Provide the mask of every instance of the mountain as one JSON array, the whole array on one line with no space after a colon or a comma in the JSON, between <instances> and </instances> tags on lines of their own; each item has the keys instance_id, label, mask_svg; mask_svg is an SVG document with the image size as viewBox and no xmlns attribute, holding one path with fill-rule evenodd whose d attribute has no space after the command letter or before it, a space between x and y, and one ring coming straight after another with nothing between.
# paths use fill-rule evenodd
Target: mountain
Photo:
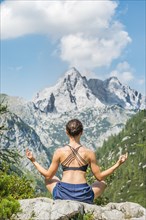
<instances>
[{"instance_id":1,"label":"mountain","mask_svg":"<svg viewBox=\"0 0 146 220\"><path fill-rule=\"evenodd\" d=\"M6 112L1 119L1 125L4 125L4 131L2 136L1 137L1 152L5 149L13 150L17 150L17 151L22 157L21 163L22 167L26 167L27 166L30 170L34 170L34 168L32 164L25 158L25 152L27 148L28 148L35 153L34 154L38 159L39 162L42 163L47 166L51 163L50 162L51 155L47 148L43 145L39 137L36 133L34 129L28 125L19 117L13 113L9 112Z\"/></svg>"},{"instance_id":2,"label":"mountain","mask_svg":"<svg viewBox=\"0 0 146 220\"><path fill-rule=\"evenodd\" d=\"M33 101L35 105L35 107L42 111L42 112L49 113L54 113L56 112L61 113L68 112L73 110L78 111L83 109L84 108L92 108L93 106L98 107L103 106L103 105L94 95L88 86L88 84L86 78L81 76L81 74L74 68L65 73L64 77L59 80L57 84L53 87L47 88L38 93L37 94Z\"/></svg>"},{"instance_id":3,"label":"mountain","mask_svg":"<svg viewBox=\"0 0 146 220\"><path fill-rule=\"evenodd\" d=\"M34 130L40 139L41 143L48 148L58 146L64 144L68 141L65 132L65 123L72 118L79 118L83 123L85 136L83 136L83 143L94 149L102 145L103 141L112 134L118 133L123 127L128 119L139 110L144 108L144 97L138 92L125 85L122 85L115 76L103 81L98 79L90 79L88 80L80 74L78 70L72 68L64 74L57 84L52 87L47 88L37 93L36 97L32 101L28 102L18 97L12 97L2 94L0 99L4 99L8 106L10 111L16 115L26 124Z\"/></svg>"},{"instance_id":4,"label":"mountain","mask_svg":"<svg viewBox=\"0 0 146 220\"><path fill-rule=\"evenodd\" d=\"M128 86L126 85L122 85L119 81L117 77L110 77L110 78L103 81L98 79L91 79L88 81L88 85L90 89L91 89L93 93L100 101L106 105L118 105L124 108L125 109L133 109L137 110L140 109L144 109L144 97L142 97L142 94L132 89Z\"/></svg>"},{"instance_id":5,"label":"mountain","mask_svg":"<svg viewBox=\"0 0 146 220\"><path fill-rule=\"evenodd\" d=\"M83 111L83 109L92 108L104 108L105 106L118 105L125 109L129 109L136 110L144 108L144 100L141 94L127 86L122 85L116 77L112 77L108 79L103 81L98 79L92 79L88 80L84 77L74 68L66 72L63 78L60 79L58 83L54 87L46 88L37 94L33 101L36 108L43 112L48 113L62 113L72 111Z\"/></svg>"},{"instance_id":6,"label":"mountain","mask_svg":"<svg viewBox=\"0 0 146 220\"><path fill-rule=\"evenodd\" d=\"M9 114L1 116L1 124L5 123L8 128L8 130L3 131L5 136L9 137L14 141L7 140L3 140L1 144L1 148L11 148L15 147L24 157L24 149L28 147L37 155L37 160L40 160L41 164L48 167L51 161L51 156L55 149L67 143L68 139L65 132L65 125L71 118L77 118L83 122L84 128L84 132L81 142L92 149L96 149L102 146L103 143L110 135L119 133L125 125L127 120L133 116L138 111L144 108L144 97L138 92L127 86L121 84L117 78L113 77L103 81L98 79L91 79L87 80L85 76L84 78L74 67L64 74L62 78L52 87L47 88L37 93L36 97L31 101L27 102L19 97L12 97L2 94L1 95L1 100L8 105ZM27 159L25 158L22 163L27 169L32 170Z\"/></svg>"}]
</instances>

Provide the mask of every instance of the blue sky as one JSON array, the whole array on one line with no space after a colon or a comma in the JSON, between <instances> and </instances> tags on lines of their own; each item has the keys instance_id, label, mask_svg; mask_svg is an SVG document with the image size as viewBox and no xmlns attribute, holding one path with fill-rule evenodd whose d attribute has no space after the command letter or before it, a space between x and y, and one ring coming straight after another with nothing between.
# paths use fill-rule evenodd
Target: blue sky
<instances>
[{"instance_id":1,"label":"blue sky","mask_svg":"<svg viewBox=\"0 0 146 220\"><path fill-rule=\"evenodd\" d=\"M54 85L57 81L70 67L74 66L84 75L88 78L96 77L103 80L111 76L117 76L122 83L126 84L144 94L145 92L145 1L141 0L129 1L90 1L40 1L6 0L1 2L1 81L1 93L5 93L9 95L22 97L30 101L36 94L36 93L46 87Z\"/></svg>"}]
</instances>

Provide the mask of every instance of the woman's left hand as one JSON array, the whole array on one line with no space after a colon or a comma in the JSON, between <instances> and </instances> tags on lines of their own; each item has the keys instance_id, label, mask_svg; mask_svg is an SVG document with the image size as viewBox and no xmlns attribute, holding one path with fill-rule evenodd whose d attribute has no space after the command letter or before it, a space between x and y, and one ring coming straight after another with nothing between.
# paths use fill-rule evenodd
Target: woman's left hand
<instances>
[{"instance_id":1,"label":"woman's left hand","mask_svg":"<svg viewBox=\"0 0 146 220\"><path fill-rule=\"evenodd\" d=\"M128 156L128 153L125 154L120 156L117 162L120 166L122 164L127 160Z\"/></svg>"}]
</instances>

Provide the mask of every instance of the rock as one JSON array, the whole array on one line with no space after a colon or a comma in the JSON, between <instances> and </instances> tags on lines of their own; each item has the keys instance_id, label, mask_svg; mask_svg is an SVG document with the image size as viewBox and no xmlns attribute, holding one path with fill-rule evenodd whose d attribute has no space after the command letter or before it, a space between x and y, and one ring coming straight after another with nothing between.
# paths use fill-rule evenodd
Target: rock
<instances>
[{"instance_id":1,"label":"rock","mask_svg":"<svg viewBox=\"0 0 146 220\"><path fill-rule=\"evenodd\" d=\"M108 211L104 211L104 213L102 215L102 219L107 220L124 220L125 218L123 213L117 210L112 210Z\"/></svg>"},{"instance_id":2,"label":"rock","mask_svg":"<svg viewBox=\"0 0 146 220\"><path fill-rule=\"evenodd\" d=\"M39 197L41 198L27 199L22 200L18 201L20 202L22 212L21 212L14 216L13 217L14 220L67 220L75 219L73 220L83 219L82 215L83 216L87 216L90 212L90 218L88 219L97 220L145 220L146 214L146 209L141 206L138 204L129 202L121 203L110 203L103 207L101 206L93 205L75 201L63 200L58 200L54 201L51 199L47 198L43 198Z\"/></svg>"}]
</instances>

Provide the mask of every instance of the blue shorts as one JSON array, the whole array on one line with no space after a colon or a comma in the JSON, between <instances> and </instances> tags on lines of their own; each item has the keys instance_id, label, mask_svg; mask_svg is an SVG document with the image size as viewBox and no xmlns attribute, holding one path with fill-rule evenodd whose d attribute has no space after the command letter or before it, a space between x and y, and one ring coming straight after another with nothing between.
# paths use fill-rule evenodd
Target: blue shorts
<instances>
[{"instance_id":1,"label":"blue shorts","mask_svg":"<svg viewBox=\"0 0 146 220\"><path fill-rule=\"evenodd\" d=\"M54 188L52 193L53 197L54 200L58 199L65 200L73 200L88 203L93 204L94 197L94 193L91 186L90 187L87 183L79 184L73 184L62 182L58 182Z\"/></svg>"}]
</instances>

